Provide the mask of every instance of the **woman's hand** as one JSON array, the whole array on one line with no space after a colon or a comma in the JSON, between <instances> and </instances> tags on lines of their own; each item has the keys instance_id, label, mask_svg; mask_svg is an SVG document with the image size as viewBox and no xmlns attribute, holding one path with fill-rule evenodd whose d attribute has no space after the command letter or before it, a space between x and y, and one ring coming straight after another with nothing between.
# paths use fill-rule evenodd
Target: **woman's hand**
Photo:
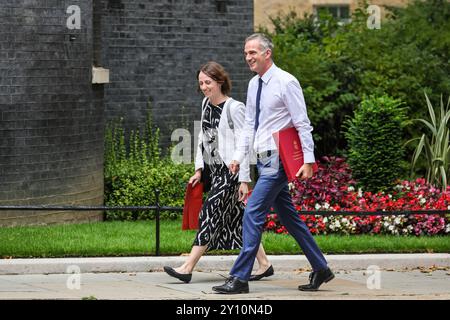
<instances>
[{"instance_id":1,"label":"woman's hand","mask_svg":"<svg viewBox=\"0 0 450 320\"><path fill-rule=\"evenodd\" d=\"M229 166L229 169L233 175L238 173L240 169L240 165L238 161L236 160L232 160Z\"/></svg>"},{"instance_id":2,"label":"woman's hand","mask_svg":"<svg viewBox=\"0 0 450 320\"><path fill-rule=\"evenodd\" d=\"M202 174L202 169L198 169L195 173L189 180L189 184L192 184L192 187L195 187L196 184L200 182Z\"/></svg>"},{"instance_id":3,"label":"woman's hand","mask_svg":"<svg viewBox=\"0 0 450 320\"><path fill-rule=\"evenodd\" d=\"M241 182L238 193L239 193L239 201L243 201L247 199L249 191L248 183L245 182Z\"/></svg>"}]
</instances>

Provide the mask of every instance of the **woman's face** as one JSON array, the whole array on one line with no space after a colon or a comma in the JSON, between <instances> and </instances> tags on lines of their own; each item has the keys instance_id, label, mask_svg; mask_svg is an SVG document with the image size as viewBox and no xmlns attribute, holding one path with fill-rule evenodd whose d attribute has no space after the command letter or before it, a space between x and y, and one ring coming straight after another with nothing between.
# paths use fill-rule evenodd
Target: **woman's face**
<instances>
[{"instance_id":1,"label":"woman's face","mask_svg":"<svg viewBox=\"0 0 450 320\"><path fill-rule=\"evenodd\" d=\"M204 73L200 71L198 78L199 86L200 90L201 90L205 97L209 98L214 97L220 95L221 91L221 85L216 81Z\"/></svg>"}]
</instances>

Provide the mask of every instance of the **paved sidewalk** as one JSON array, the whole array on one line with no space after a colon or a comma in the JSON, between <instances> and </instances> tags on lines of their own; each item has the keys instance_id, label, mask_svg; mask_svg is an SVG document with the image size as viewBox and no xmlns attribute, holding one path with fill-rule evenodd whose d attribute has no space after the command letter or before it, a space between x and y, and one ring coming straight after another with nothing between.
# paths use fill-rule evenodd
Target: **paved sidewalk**
<instances>
[{"instance_id":1,"label":"paved sidewalk","mask_svg":"<svg viewBox=\"0 0 450 320\"><path fill-rule=\"evenodd\" d=\"M67 273L67 269L73 266L79 267L82 273L132 272L147 272L162 271L163 265L177 266L185 262L186 256L152 256L150 257L129 257L73 258L25 259L6 259L0 260L0 275L11 274L60 274ZM435 266L440 267L450 267L450 254L372 254L350 255L327 255L326 259L333 270L366 270L369 266L374 265L382 269L410 269ZM280 271L309 270L310 266L304 255L274 255L268 256L275 269ZM238 255L220 256L212 256L208 255L201 258L197 266L197 270L208 271L229 271Z\"/></svg>"},{"instance_id":2,"label":"paved sidewalk","mask_svg":"<svg viewBox=\"0 0 450 320\"><path fill-rule=\"evenodd\" d=\"M416 300L429 299L450 299L450 278L448 270L437 270L425 273L418 270L410 271L380 271L379 286L376 281L371 281L370 277L375 274L368 274L364 271L336 272L336 278L323 286L319 292L303 292L296 290L299 284L307 283L308 272L276 272L274 276L255 282L250 282L250 294L222 295L214 293L211 288L224 282L223 277L227 273L209 272L195 272L191 283L185 284L161 272L143 273L103 273L35 275L0 275L0 299L84 299L88 298L105 299L194 300L258 300L262 301L271 300L310 300L331 299L335 300L354 299L412 299Z\"/></svg>"},{"instance_id":3,"label":"paved sidewalk","mask_svg":"<svg viewBox=\"0 0 450 320\"><path fill-rule=\"evenodd\" d=\"M275 275L260 281L250 283L250 294L226 295L215 294L212 290L212 286L222 284L236 256L203 256L190 284L185 284L161 272L162 266L166 264L176 266L186 257L87 258L73 259L13 259L0 261L0 299L84 299L88 298L103 299L196 300L200 299L213 300L263 300L359 299L450 299L450 254L406 255L393 255L352 255L326 256L337 277L323 286L319 292L301 292L297 290L299 284L307 283L309 271L307 263L303 256L269 256L275 270Z\"/></svg>"}]
</instances>

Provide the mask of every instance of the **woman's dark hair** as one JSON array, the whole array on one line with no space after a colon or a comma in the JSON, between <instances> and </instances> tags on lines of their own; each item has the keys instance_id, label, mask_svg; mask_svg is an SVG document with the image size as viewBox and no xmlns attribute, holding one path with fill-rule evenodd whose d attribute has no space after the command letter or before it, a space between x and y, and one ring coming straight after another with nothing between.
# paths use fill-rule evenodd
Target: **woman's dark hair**
<instances>
[{"instance_id":1,"label":"woman's dark hair","mask_svg":"<svg viewBox=\"0 0 450 320\"><path fill-rule=\"evenodd\" d=\"M221 84L221 92L228 96L231 91L231 82L230 78L228 74L223 67L223 66L216 62L211 61L201 66L197 73L197 80L200 72L202 72L220 84ZM200 90L200 86L198 89Z\"/></svg>"}]
</instances>

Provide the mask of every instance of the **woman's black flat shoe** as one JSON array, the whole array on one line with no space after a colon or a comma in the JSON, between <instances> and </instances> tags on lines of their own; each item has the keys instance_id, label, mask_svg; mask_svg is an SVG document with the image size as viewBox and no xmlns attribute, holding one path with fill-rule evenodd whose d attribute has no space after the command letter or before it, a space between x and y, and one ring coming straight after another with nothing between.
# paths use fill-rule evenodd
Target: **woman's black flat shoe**
<instances>
[{"instance_id":1,"label":"woman's black flat shoe","mask_svg":"<svg viewBox=\"0 0 450 320\"><path fill-rule=\"evenodd\" d=\"M163 268L165 272L169 275L178 279L186 283L188 283L191 281L192 275L193 274L182 274L175 271L172 267L164 266Z\"/></svg>"},{"instance_id":2,"label":"woman's black flat shoe","mask_svg":"<svg viewBox=\"0 0 450 320\"><path fill-rule=\"evenodd\" d=\"M250 276L249 281L256 281L262 279L262 278L272 276L274 274L274 270L272 264L264 273L257 275L252 275Z\"/></svg>"}]
</instances>

